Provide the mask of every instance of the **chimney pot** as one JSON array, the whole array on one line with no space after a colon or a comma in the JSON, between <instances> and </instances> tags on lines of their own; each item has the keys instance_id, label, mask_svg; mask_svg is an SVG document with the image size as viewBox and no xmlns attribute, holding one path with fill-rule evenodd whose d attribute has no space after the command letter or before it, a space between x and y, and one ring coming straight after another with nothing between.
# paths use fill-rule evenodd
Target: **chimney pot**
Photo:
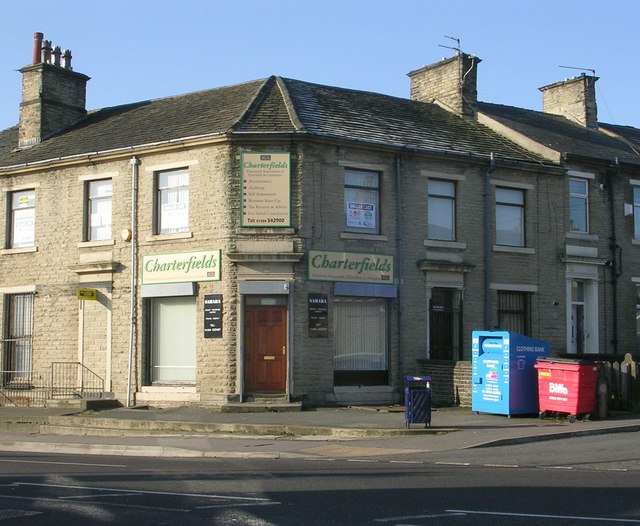
<instances>
[{"instance_id":1,"label":"chimney pot","mask_svg":"<svg viewBox=\"0 0 640 526\"><path fill-rule=\"evenodd\" d=\"M44 35L40 32L36 32L34 35L34 44L32 58L32 63L37 64L41 62L41 54L42 42Z\"/></svg>"},{"instance_id":2,"label":"chimney pot","mask_svg":"<svg viewBox=\"0 0 640 526\"><path fill-rule=\"evenodd\" d=\"M51 62L51 41L44 40L42 48L42 62L45 63L50 64Z\"/></svg>"},{"instance_id":3,"label":"chimney pot","mask_svg":"<svg viewBox=\"0 0 640 526\"><path fill-rule=\"evenodd\" d=\"M62 54L60 46L56 46L53 53L54 57L54 65L59 66L61 65L61 54Z\"/></svg>"},{"instance_id":4,"label":"chimney pot","mask_svg":"<svg viewBox=\"0 0 640 526\"><path fill-rule=\"evenodd\" d=\"M63 53L63 58L62 56L63 62L63 67L68 70L72 70L71 61L72 58L71 51L67 49L65 49Z\"/></svg>"}]
</instances>

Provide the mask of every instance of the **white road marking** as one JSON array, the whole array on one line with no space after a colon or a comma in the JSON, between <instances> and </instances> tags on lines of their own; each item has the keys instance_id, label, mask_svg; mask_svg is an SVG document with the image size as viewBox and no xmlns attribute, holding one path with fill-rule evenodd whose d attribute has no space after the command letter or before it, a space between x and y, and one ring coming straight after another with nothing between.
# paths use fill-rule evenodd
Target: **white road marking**
<instances>
[{"instance_id":1,"label":"white road marking","mask_svg":"<svg viewBox=\"0 0 640 526\"><path fill-rule=\"evenodd\" d=\"M0 462L15 463L39 464L58 465L62 465L66 466L70 465L77 466L100 467L115 467L124 468L128 467L127 465L117 464L86 463L70 462L41 461L30 460L8 459L0 459Z\"/></svg>"},{"instance_id":2,"label":"white road marking","mask_svg":"<svg viewBox=\"0 0 640 526\"><path fill-rule=\"evenodd\" d=\"M139 490L132 490L116 488L108 488L68 485L14 482L11 486L25 486L42 487L55 488L74 489L98 491L110 491L120 493L152 495L158 495L201 498L216 498L221 499L243 501L270 502L269 498L231 496L223 495L202 494L188 493Z\"/></svg>"},{"instance_id":3,"label":"white road marking","mask_svg":"<svg viewBox=\"0 0 640 526\"><path fill-rule=\"evenodd\" d=\"M454 512L446 511L445 513L435 514L424 514L418 515L402 516L383 518L373 519L374 522L394 522L400 520L411 520L415 519L436 518L458 516L463 516L466 514L463 512ZM411 526L409 525L395 525L398 526Z\"/></svg>"},{"instance_id":4,"label":"white road marking","mask_svg":"<svg viewBox=\"0 0 640 526\"><path fill-rule=\"evenodd\" d=\"M520 513L497 512L470 510L461 510L452 509L445 512L455 513L499 516L518 517L541 518L557 519L583 521L595 521L601 523L613 522L620 523L640 524L640 519L621 519L617 518L595 517L574 516L566 515L531 514Z\"/></svg>"},{"instance_id":5,"label":"white road marking","mask_svg":"<svg viewBox=\"0 0 640 526\"><path fill-rule=\"evenodd\" d=\"M99 503L104 506L151 510L158 511L183 512L189 512L192 510L186 509L180 509L151 506L137 505L131 505L116 503L112 503L104 502L106 503ZM60 498L36 497L30 497L7 495L0 494L0 498L31 501L42 502L52 502L60 504L64 503L66 506L69 501L61 501ZM97 504L96 502L91 504Z\"/></svg>"},{"instance_id":6,"label":"white road marking","mask_svg":"<svg viewBox=\"0 0 640 526\"><path fill-rule=\"evenodd\" d=\"M143 493L124 493L121 492L117 493L108 493L104 494L100 493L96 493L87 495L63 496L57 497L62 500L67 499L69 500L82 499L103 498L108 497L118 497L139 496Z\"/></svg>"}]
</instances>

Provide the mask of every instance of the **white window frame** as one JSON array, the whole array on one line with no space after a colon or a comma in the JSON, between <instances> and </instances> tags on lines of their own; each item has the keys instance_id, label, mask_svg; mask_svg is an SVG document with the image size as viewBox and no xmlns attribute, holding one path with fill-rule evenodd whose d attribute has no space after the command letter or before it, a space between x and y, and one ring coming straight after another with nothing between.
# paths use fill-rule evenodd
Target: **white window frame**
<instances>
[{"instance_id":1,"label":"white window frame","mask_svg":"<svg viewBox=\"0 0 640 526\"><path fill-rule=\"evenodd\" d=\"M157 234L172 234L189 232L189 170L185 168L172 170L162 171L156 173L156 184L157 190L156 199L157 217L156 215Z\"/></svg>"},{"instance_id":2,"label":"white window frame","mask_svg":"<svg viewBox=\"0 0 640 526\"><path fill-rule=\"evenodd\" d=\"M9 194L10 216L9 248L14 249L26 248L35 246L35 229L36 197L35 189L14 190Z\"/></svg>"},{"instance_id":3,"label":"white window frame","mask_svg":"<svg viewBox=\"0 0 640 526\"><path fill-rule=\"evenodd\" d=\"M571 177L569 181L569 209L570 231L575 233L588 234L590 230L589 227L589 180L584 178ZM574 217L579 216L581 221L585 225L576 227L574 223ZM578 183L584 187L584 192L577 191L575 187ZM578 202L582 203L578 209Z\"/></svg>"},{"instance_id":4,"label":"white window frame","mask_svg":"<svg viewBox=\"0 0 640 526\"><path fill-rule=\"evenodd\" d=\"M112 216L113 194L113 183L111 179L100 179L96 180L91 180L86 182L86 211L87 215L86 220L86 237L87 241L100 241L112 239Z\"/></svg>"},{"instance_id":5,"label":"white window frame","mask_svg":"<svg viewBox=\"0 0 640 526\"><path fill-rule=\"evenodd\" d=\"M525 220L526 214L526 190L519 188L496 186L495 191L495 223L496 245L503 246L525 247L526 239L525 232L526 224ZM508 230L499 228L506 223L501 216L504 216L508 223L518 224L520 232L516 243L504 237L508 234L515 237L518 228L512 228ZM508 196L517 196L521 196L521 199L508 199ZM519 212L516 217L511 215L515 211ZM501 232L506 233L501 236Z\"/></svg>"},{"instance_id":6,"label":"white window frame","mask_svg":"<svg viewBox=\"0 0 640 526\"><path fill-rule=\"evenodd\" d=\"M380 191L381 173L377 171L352 168L345 168L344 177L344 227L346 232L376 235L380 234Z\"/></svg>"},{"instance_id":7,"label":"white window frame","mask_svg":"<svg viewBox=\"0 0 640 526\"><path fill-rule=\"evenodd\" d=\"M436 179L428 179L428 231L427 235L429 240L450 241L456 241L456 207L457 189L455 181ZM448 224L442 228L442 232L447 231L448 235L442 235L436 232L437 225L436 219L442 222L444 218ZM445 192L444 189L445 185L449 191Z\"/></svg>"}]
</instances>

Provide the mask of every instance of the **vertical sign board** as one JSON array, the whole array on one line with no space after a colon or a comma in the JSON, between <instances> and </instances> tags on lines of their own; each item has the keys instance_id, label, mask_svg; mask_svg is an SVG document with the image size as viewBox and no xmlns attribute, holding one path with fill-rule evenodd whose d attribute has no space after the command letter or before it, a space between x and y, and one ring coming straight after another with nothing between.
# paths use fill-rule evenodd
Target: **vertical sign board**
<instances>
[{"instance_id":1,"label":"vertical sign board","mask_svg":"<svg viewBox=\"0 0 640 526\"><path fill-rule=\"evenodd\" d=\"M308 336L312 338L328 338L328 300L327 296L323 294L309 293L308 296Z\"/></svg>"},{"instance_id":2,"label":"vertical sign board","mask_svg":"<svg viewBox=\"0 0 640 526\"><path fill-rule=\"evenodd\" d=\"M290 174L291 162L291 153L241 153L241 177L242 181L241 212L241 227L291 227L291 198L290 194L291 180Z\"/></svg>"},{"instance_id":3,"label":"vertical sign board","mask_svg":"<svg viewBox=\"0 0 640 526\"><path fill-rule=\"evenodd\" d=\"M221 294L212 294L208 295L204 295L204 338L222 338L222 307L223 303Z\"/></svg>"}]
</instances>

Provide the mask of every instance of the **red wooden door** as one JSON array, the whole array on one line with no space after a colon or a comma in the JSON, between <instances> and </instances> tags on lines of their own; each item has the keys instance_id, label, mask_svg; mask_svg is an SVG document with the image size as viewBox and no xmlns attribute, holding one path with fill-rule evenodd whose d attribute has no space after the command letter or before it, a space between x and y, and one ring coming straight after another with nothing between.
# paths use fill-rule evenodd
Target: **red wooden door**
<instances>
[{"instance_id":1,"label":"red wooden door","mask_svg":"<svg viewBox=\"0 0 640 526\"><path fill-rule=\"evenodd\" d=\"M250 306L245 306L244 349L245 391L251 393L282 393L286 392L287 356L286 344L287 340L286 306Z\"/></svg>"}]
</instances>

